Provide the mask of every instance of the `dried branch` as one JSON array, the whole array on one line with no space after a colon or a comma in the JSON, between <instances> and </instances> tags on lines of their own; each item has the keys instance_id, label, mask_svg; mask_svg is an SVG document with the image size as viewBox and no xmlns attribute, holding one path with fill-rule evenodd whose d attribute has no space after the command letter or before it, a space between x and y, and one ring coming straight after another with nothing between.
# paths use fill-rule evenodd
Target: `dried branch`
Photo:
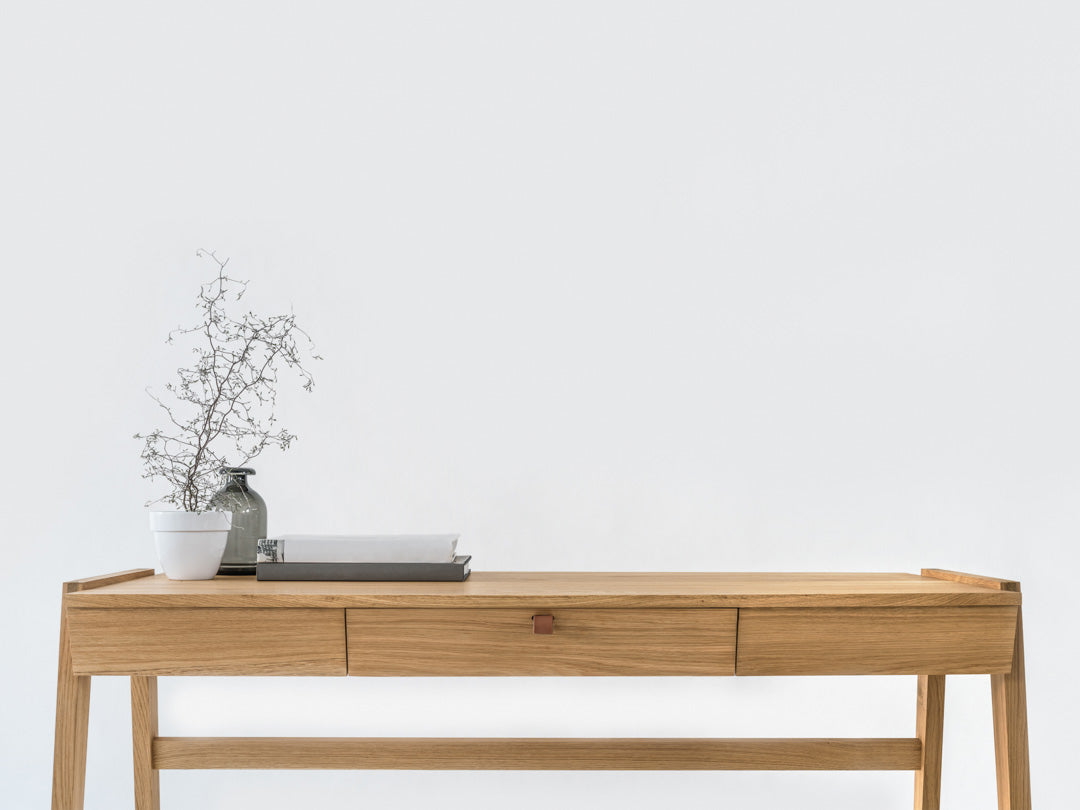
<instances>
[{"instance_id":1,"label":"dried branch","mask_svg":"<svg viewBox=\"0 0 1080 810\"><path fill-rule=\"evenodd\" d=\"M288 448L296 436L276 426L275 408L280 369L288 368L300 378L302 388L310 393L315 381L303 363L320 359L308 334L296 324L294 314L261 317L248 310L237 318L229 313L228 304L240 301L249 284L226 275L227 259L219 259L213 251L198 250L195 255L212 260L217 265L217 277L200 287L196 302L201 322L188 328L178 327L168 335L167 343L192 338L194 366L178 368L176 382L166 384L169 402L148 390L149 395L164 410L171 426L169 434L160 429L133 437L142 441L143 478L165 480L171 491L157 502L168 503L187 511L205 511L217 484L217 472L221 466L244 466L269 447Z\"/></svg>"}]
</instances>

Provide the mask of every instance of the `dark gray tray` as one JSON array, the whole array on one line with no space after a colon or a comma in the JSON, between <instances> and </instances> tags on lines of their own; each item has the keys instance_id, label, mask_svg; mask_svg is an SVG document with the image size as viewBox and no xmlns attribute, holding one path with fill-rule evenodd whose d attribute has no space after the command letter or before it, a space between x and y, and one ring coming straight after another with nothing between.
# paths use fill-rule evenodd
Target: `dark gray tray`
<instances>
[{"instance_id":1,"label":"dark gray tray","mask_svg":"<svg viewBox=\"0 0 1080 810\"><path fill-rule=\"evenodd\" d=\"M256 563L256 579L262 581L464 581L469 576L471 555L458 555L450 563L396 563L262 562Z\"/></svg>"}]
</instances>

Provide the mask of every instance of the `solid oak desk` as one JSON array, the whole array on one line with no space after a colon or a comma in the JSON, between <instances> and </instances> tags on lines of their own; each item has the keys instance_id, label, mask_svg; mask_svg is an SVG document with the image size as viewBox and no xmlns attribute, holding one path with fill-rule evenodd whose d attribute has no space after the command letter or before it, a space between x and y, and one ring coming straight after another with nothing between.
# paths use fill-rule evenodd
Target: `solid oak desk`
<instances>
[{"instance_id":1,"label":"solid oak desk","mask_svg":"<svg viewBox=\"0 0 1080 810\"><path fill-rule=\"evenodd\" d=\"M953 673L991 674L999 809L1030 809L1022 631L1019 583L937 570L910 574L475 573L464 583L361 582L258 582L248 576L179 583L139 570L65 583L62 609L52 804L54 810L82 809L91 675L131 676L136 809L158 810L158 770L202 768L632 770L914 770L916 810L936 810L939 805L945 675ZM495 676L854 675L911 674L919 676L915 737L894 739L274 738L189 738L157 736L157 675Z\"/></svg>"}]
</instances>

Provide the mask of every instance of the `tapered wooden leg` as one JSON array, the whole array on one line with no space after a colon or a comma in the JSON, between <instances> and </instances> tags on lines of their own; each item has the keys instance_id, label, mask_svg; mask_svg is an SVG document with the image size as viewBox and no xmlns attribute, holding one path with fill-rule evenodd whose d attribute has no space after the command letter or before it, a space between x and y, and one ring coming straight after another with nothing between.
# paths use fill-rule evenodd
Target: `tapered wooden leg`
<instances>
[{"instance_id":1,"label":"tapered wooden leg","mask_svg":"<svg viewBox=\"0 0 1080 810\"><path fill-rule=\"evenodd\" d=\"M945 684L945 675L919 675L918 680L918 692L916 733L922 744L922 767L915 772L915 810L939 810L941 777Z\"/></svg>"},{"instance_id":2,"label":"tapered wooden leg","mask_svg":"<svg viewBox=\"0 0 1080 810\"><path fill-rule=\"evenodd\" d=\"M1023 637L1022 630L1022 611L1018 609L1012 668L1009 673L991 675L991 682L997 775L998 803L999 810L1030 810L1031 805Z\"/></svg>"},{"instance_id":3,"label":"tapered wooden leg","mask_svg":"<svg viewBox=\"0 0 1080 810\"><path fill-rule=\"evenodd\" d=\"M158 734L157 677L132 676L131 684L134 771L135 805L136 810L160 810L159 771L153 767L152 756L152 741Z\"/></svg>"},{"instance_id":4,"label":"tapered wooden leg","mask_svg":"<svg viewBox=\"0 0 1080 810\"><path fill-rule=\"evenodd\" d=\"M82 810L84 802L85 775L90 691L91 681L89 676L78 676L73 673L69 639L69 629L66 610L62 602L55 728L52 810Z\"/></svg>"}]
</instances>

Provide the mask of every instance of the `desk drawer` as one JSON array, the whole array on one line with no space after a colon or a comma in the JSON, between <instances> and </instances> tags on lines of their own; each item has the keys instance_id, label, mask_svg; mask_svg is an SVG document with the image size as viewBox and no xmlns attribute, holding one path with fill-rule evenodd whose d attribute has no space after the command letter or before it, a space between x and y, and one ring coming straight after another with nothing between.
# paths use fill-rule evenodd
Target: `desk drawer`
<instances>
[{"instance_id":1,"label":"desk drawer","mask_svg":"<svg viewBox=\"0 0 1080 810\"><path fill-rule=\"evenodd\" d=\"M736 609L534 609L348 609L347 614L349 674L367 676L469 676L734 675L735 664ZM533 615L553 615L553 631L548 635L534 632Z\"/></svg>"},{"instance_id":2,"label":"desk drawer","mask_svg":"<svg viewBox=\"0 0 1080 810\"><path fill-rule=\"evenodd\" d=\"M75 675L346 675L344 610L340 609L254 608L70 608L68 614L72 660Z\"/></svg>"},{"instance_id":3,"label":"desk drawer","mask_svg":"<svg viewBox=\"0 0 1080 810\"><path fill-rule=\"evenodd\" d=\"M947 608L831 608L809 609L766 608L740 610L737 675L818 675L996 673L1010 671L1017 617L1016 606Z\"/></svg>"}]
</instances>

